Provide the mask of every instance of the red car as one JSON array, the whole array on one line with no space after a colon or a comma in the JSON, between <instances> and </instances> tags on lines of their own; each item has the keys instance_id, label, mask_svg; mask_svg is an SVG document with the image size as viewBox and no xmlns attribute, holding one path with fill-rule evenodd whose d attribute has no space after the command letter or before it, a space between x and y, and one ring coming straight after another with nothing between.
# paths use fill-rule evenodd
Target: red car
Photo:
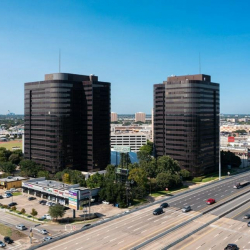
<instances>
[{"instance_id":1,"label":"red car","mask_svg":"<svg viewBox=\"0 0 250 250\"><path fill-rule=\"evenodd\" d=\"M209 205L213 204L214 202L215 204L215 199L209 198L211 199L209 199L205 202Z\"/></svg>"}]
</instances>

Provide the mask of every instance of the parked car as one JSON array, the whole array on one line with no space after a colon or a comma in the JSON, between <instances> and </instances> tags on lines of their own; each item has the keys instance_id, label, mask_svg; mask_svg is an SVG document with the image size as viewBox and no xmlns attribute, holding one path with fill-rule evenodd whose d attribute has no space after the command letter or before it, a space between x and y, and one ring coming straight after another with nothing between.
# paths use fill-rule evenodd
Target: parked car
<instances>
[{"instance_id":1,"label":"parked car","mask_svg":"<svg viewBox=\"0 0 250 250\"><path fill-rule=\"evenodd\" d=\"M16 202L12 202L8 204L8 207L12 207L17 205L17 203Z\"/></svg>"},{"instance_id":2,"label":"parked car","mask_svg":"<svg viewBox=\"0 0 250 250\"><path fill-rule=\"evenodd\" d=\"M88 227L92 225L90 224L86 224L81 228L83 229Z\"/></svg>"},{"instance_id":3,"label":"parked car","mask_svg":"<svg viewBox=\"0 0 250 250\"><path fill-rule=\"evenodd\" d=\"M111 204L107 201L105 200L101 202L104 204Z\"/></svg>"},{"instance_id":4,"label":"parked car","mask_svg":"<svg viewBox=\"0 0 250 250\"><path fill-rule=\"evenodd\" d=\"M238 246L235 244L229 244L223 249L226 250L238 250Z\"/></svg>"},{"instance_id":5,"label":"parked car","mask_svg":"<svg viewBox=\"0 0 250 250\"><path fill-rule=\"evenodd\" d=\"M210 205L214 203L215 203L215 199L210 198L210 200L209 198L206 202L206 204Z\"/></svg>"},{"instance_id":6,"label":"parked car","mask_svg":"<svg viewBox=\"0 0 250 250\"><path fill-rule=\"evenodd\" d=\"M5 236L4 238L4 242L10 244L12 244L14 242L9 236Z\"/></svg>"},{"instance_id":7,"label":"parked car","mask_svg":"<svg viewBox=\"0 0 250 250\"><path fill-rule=\"evenodd\" d=\"M250 214L246 214L244 217L244 219L250 219Z\"/></svg>"},{"instance_id":8,"label":"parked car","mask_svg":"<svg viewBox=\"0 0 250 250\"><path fill-rule=\"evenodd\" d=\"M44 235L49 233L48 232L46 229L42 229L41 228L40 233Z\"/></svg>"},{"instance_id":9,"label":"parked car","mask_svg":"<svg viewBox=\"0 0 250 250\"><path fill-rule=\"evenodd\" d=\"M21 224L17 225L16 226L17 229L22 231L26 229L25 225Z\"/></svg>"},{"instance_id":10,"label":"parked car","mask_svg":"<svg viewBox=\"0 0 250 250\"><path fill-rule=\"evenodd\" d=\"M191 211L191 206L185 206L182 208L182 212L186 212Z\"/></svg>"},{"instance_id":11,"label":"parked car","mask_svg":"<svg viewBox=\"0 0 250 250\"><path fill-rule=\"evenodd\" d=\"M164 208L160 207L158 208L153 211L153 215L158 215L163 213L163 209Z\"/></svg>"},{"instance_id":12,"label":"parked car","mask_svg":"<svg viewBox=\"0 0 250 250\"><path fill-rule=\"evenodd\" d=\"M160 206L160 207L165 208L167 208L169 206L168 203L162 203Z\"/></svg>"},{"instance_id":13,"label":"parked car","mask_svg":"<svg viewBox=\"0 0 250 250\"><path fill-rule=\"evenodd\" d=\"M17 192L18 190L14 188L11 188L10 190L11 194L13 192Z\"/></svg>"},{"instance_id":14,"label":"parked car","mask_svg":"<svg viewBox=\"0 0 250 250\"><path fill-rule=\"evenodd\" d=\"M11 193L7 193L2 196L5 198L9 198L13 196Z\"/></svg>"},{"instance_id":15,"label":"parked car","mask_svg":"<svg viewBox=\"0 0 250 250\"><path fill-rule=\"evenodd\" d=\"M35 197L29 197L28 199L29 201L34 200L37 198Z\"/></svg>"},{"instance_id":16,"label":"parked car","mask_svg":"<svg viewBox=\"0 0 250 250\"><path fill-rule=\"evenodd\" d=\"M39 204L44 205L46 205L46 201L45 200L41 200L40 199Z\"/></svg>"},{"instance_id":17,"label":"parked car","mask_svg":"<svg viewBox=\"0 0 250 250\"><path fill-rule=\"evenodd\" d=\"M0 241L0 247L5 247L6 245L4 242Z\"/></svg>"},{"instance_id":18,"label":"parked car","mask_svg":"<svg viewBox=\"0 0 250 250\"><path fill-rule=\"evenodd\" d=\"M247 224L248 227L250 227L250 220Z\"/></svg>"},{"instance_id":19,"label":"parked car","mask_svg":"<svg viewBox=\"0 0 250 250\"><path fill-rule=\"evenodd\" d=\"M3 197L4 196L0 195L0 199L3 199Z\"/></svg>"},{"instance_id":20,"label":"parked car","mask_svg":"<svg viewBox=\"0 0 250 250\"><path fill-rule=\"evenodd\" d=\"M52 237L48 236L47 236L43 238L43 241L47 241L52 240Z\"/></svg>"},{"instance_id":21,"label":"parked car","mask_svg":"<svg viewBox=\"0 0 250 250\"><path fill-rule=\"evenodd\" d=\"M48 214L43 215L41 218L51 220L52 219L50 215Z\"/></svg>"}]
</instances>

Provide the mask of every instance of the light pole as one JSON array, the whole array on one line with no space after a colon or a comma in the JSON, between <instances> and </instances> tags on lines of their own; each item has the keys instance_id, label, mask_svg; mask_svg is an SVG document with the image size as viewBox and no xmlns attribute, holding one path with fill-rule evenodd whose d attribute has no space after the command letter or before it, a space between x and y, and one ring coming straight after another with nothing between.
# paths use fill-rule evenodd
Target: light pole
<instances>
[{"instance_id":1,"label":"light pole","mask_svg":"<svg viewBox=\"0 0 250 250\"><path fill-rule=\"evenodd\" d=\"M221 180L221 160L220 145L220 119L221 121L220 116L220 112L219 115L219 180Z\"/></svg>"}]
</instances>

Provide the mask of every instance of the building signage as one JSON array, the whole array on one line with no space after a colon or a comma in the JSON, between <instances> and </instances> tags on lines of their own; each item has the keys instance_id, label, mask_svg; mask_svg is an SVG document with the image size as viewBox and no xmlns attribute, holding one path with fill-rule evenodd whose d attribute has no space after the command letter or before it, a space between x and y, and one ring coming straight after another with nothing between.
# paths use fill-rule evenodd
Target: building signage
<instances>
[{"instance_id":1,"label":"building signage","mask_svg":"<svg viewBox=\"0 0 250 250\"><path fill-rule=\"evenodd\" d=\"M114 151L116 151L122 153L129 153L131 150L129 146L125 146L115 145L114 147Z\"/></svg>"}]
</instances>

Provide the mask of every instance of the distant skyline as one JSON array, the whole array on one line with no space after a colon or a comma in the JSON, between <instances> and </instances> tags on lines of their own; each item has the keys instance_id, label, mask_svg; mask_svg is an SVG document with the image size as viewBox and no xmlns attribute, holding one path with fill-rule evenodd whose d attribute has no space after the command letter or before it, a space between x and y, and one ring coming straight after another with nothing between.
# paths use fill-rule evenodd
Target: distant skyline
<instances>
[{"instance_id":1,"label":"distant skyline","mask_svg":"<svg viewBox=\"0 0 250 250\"><path fill-rule=\"evenodd\" d=\"M249 96L250 88L250 24L249 17L250 1L236 1L231 0L219 2L215 1L204 2L196 0L192 1L181 0L137 1L113 1L52 0L35 1L27 0L0 1L0 68L1 72L0 87L0 114L7 114L8 110L17 114L24 114L24 83L43 80L45 74L59 72L59 48L61 52L61 72L87 75L94 74L98 76L100 81L106 81L111 82L111 110L119 114L133 114L140 111L150 115L153 104L153 84L161 83L171 75L199 74L199 53L201 58L201 73L210 75L213 82L220 83L220 89L221 113L228 114L237 113L250 114L250 100Z\"/></svg>"}]
</instances>

